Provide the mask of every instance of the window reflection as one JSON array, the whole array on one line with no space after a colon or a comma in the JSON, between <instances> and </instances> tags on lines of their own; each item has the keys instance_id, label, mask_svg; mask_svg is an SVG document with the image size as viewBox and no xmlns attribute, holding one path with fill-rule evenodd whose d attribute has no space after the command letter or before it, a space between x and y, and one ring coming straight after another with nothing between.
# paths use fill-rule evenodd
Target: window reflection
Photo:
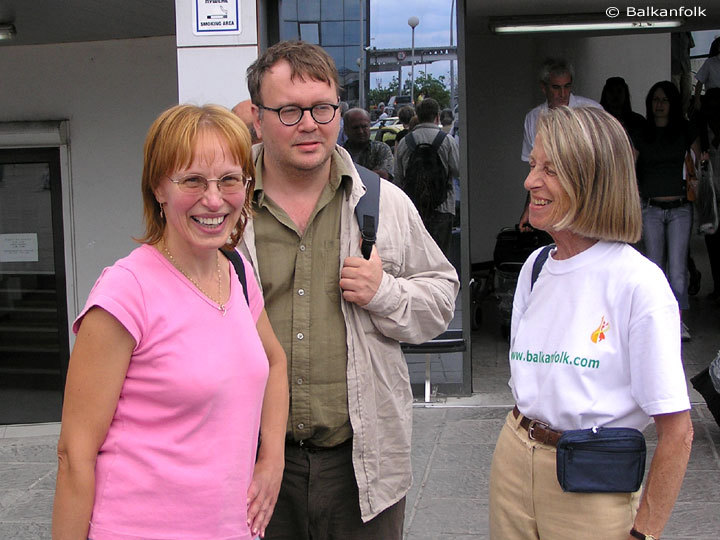
<instances>
[{"instance_id":1,"label":"window reflection","mask_svg":"<svg viewBox=\"0 0 720 540\"><path fill-rule=\"evenodd\" d=\"M345 44L343 37L343 22L322 22L322 46L341 46Z\"/></svg>"},{"instance_id":2,"label":"window reflection","mask_svg":"<svg viewBox=\"0 0 720 540\"><path fill-rule=\"evenodd\" d=\"M315 44L320 44L319 35L319 25L316 23L300 23L300 39L308 43Z\"/></svg>"},{"instance_id":3,"label":"window reflection","mask_svg":"<svg viewBox=\"0 0 720 540\"><path fill-rule=\"evenodd\" d=\"M318 21L321 19L320 12L320 0L297 0L297 9L298 19L304 21Z\"/></svg>"}]
</instances>

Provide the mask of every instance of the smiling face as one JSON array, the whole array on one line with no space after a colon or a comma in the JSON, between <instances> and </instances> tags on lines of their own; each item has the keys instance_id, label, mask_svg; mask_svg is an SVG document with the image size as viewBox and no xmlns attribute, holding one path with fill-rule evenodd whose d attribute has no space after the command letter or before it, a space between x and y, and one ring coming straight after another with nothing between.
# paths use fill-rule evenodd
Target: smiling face
<instances>
[{"instance_id":1,"label":"smiling face","mask_svg":"<svg viewBox=\"0 0 720 540\"><path fill-rule=\"evenodd\" d=\"M230 194L223 194L219 189L216 182L210 181L206 191L198 194L185 193L168 178L162 178L154 193L157 201L162 205L166 221L164 240L175 250L200 253L204 250L216 250L224 245L239 220L245 199L245 190ZM170 178L177 179L190 174L197 174L209 179L221 178L229 173L241 171L242 167L235 160L225 140L212 130L205 130L198 133L193 150L193 159L189 166L169 173Z\"/></svg>"},{"instance_id":2,"label":"smiling face","mask_svg":"<svg viewBox=\"0 0 720 540\"><path fill-rule=\"evenodd\" d=\"M531 225L535 228L547 231L552 231L554 227L566 213L568 206L568 197L558 178L557 168L550 160L545 151L540 136L536 136L533 150L530 155L530 171L524 183L524 187L528 190L530 195L529 218Z\"/></svg>"},{"instance_id":3,"label":"smiling face","mask_svg":"<svg viewBox=\"0 0 720 540\"><path fill-rule=\"evenodd\" d=\"M260 109L254 105L253 109L255 130L264 142L264 162L267 167L269 163L289 174L314 172L329 165L330 157L335 147L339 130L340 115L336 112L335 117L327 124L318 124L311 116L309 111L305 111L299 123L293 126L286 126L280 120L276 112ZM290 105L309 107L319 104L338 104L338 94L334 84L314 80L307 77L303 80L298 76L291 78L291 67L287 61L281 60L265 73L260 88L261 105L274 108Z\"/></svg>"},{"instance_id":4,"label":"smiling face","mask_svg":"<svg viewBox=\"0 0 720 540\"><path fill-rule=\"evenodd\" d=\"M572 89L572 76L568 73L562 73L558 74L551 74L548 82L541 85L543 91L547 99L548 108L555 108L561 106L568 106Z\"/></svg>"}]
</instances>

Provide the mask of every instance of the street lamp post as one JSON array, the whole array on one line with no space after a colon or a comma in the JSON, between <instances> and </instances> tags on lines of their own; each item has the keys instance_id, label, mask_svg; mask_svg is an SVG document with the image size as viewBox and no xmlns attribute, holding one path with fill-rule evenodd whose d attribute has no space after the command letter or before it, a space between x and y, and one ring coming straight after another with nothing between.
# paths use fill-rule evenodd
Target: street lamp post
<instances>
[{"instance_id":1,"label":"street lamp post","mask_svg":"<svg viewBox=\"0 0 720 540\"><path fill-rule=\"evenodd\" d=\"M420 22L418 16L411 16L408 20L408 25L412 28L411 61L411 102L414 106L414 74L415 52L415 28Z\"/></svg>"}]
</instances>

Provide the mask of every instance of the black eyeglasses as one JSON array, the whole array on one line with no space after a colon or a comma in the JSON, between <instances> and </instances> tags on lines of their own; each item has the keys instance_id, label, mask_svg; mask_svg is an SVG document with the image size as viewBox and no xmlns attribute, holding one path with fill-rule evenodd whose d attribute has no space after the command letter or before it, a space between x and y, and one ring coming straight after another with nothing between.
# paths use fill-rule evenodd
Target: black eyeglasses
<instances>
[{"instance_id":1,"label":"black eyeglasses","mask_svg":"<svg viewBox=\"0 0 720 540\"><path fill-rule=\"evenodd\" d=\"M314 121L319 124L329 124L334 118L339 105L338 104L322 103L307 107L301 107L294 105L288 105L278 108L267 107L263 105L258 105L259 108L277 113L280 121L287 126L294 126L300 122L305 111L309 111Z\"/></svg>"}]
</instances>

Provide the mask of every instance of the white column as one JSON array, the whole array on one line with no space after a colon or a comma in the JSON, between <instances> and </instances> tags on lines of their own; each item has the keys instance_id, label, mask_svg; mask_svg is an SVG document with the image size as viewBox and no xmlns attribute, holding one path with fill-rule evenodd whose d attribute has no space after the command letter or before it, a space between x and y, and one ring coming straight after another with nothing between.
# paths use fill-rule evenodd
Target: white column
<instances>
[{"instance_id":1,"label":"white column","mask_svg":"<svg viewBox=\"0 0 720 540\"><path fill-rule=\"evenodd\" d=\"M176 8L177 58L178 74L178 99L180 103L206 104L215 103L231 108L239 102L249 98L245 75L246 69L258 57L258 45L256 0L175 0Z\"/></svg>"}]
</instances>

